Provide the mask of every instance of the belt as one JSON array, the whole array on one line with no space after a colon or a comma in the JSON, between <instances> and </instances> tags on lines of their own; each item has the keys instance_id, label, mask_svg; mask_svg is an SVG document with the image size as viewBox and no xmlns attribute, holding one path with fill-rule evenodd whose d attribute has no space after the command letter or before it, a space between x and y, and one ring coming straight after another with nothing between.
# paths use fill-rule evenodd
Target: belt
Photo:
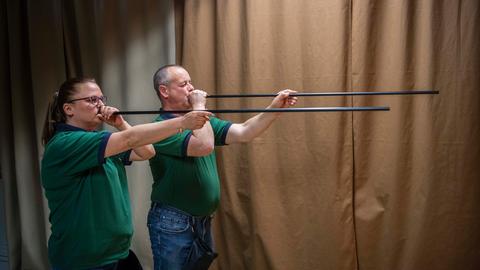
<instances>
[{"instance_id":1,"label":"belt","mask_svg":"<svg viewBox=\"0 0 480 270\"><path fill-rule=\"evenodd\" d=\"M199 216L193 215L182 210L159 202L152 201L151 204L151 209L165 208L179 213L189 217L194 220L196 220L206 218L213 218L214 214L213 214L206 216Z\"/></svg>"}]
</instances>

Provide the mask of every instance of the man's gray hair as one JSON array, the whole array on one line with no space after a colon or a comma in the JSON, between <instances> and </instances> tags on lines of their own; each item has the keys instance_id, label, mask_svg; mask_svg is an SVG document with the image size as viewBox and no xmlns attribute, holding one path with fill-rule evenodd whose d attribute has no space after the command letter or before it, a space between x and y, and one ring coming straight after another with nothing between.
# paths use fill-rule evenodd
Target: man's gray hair
<instances>
[{"instance_id":1,"label":"man's gray hair","mask_svg":"<svg viewBox=\"0 0 480 270\"><path fill-rule=\"evenodd\" d=\"M156 71L153 77L153 80L154 88L158 96L160 97L159 89L160 85L168 85L170 82L171 78L170 74L169 69L173 67L176 67L184 69L182 66L173 64L169 64L161 67Z\"/></svg>"}]
</instances>

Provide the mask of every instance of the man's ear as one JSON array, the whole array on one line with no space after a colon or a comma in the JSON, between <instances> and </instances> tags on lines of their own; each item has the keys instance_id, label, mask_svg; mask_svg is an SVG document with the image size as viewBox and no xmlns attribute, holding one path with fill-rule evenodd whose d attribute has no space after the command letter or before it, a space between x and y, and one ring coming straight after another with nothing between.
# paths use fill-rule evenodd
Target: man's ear
<instances>
[{"instance_id":1,"label":"man's ear","mask_svg":"<svg viewBox=\"0 0 480 270\"><path fill-rule=\"evenodd\" d=\"M64 103L62 108L64 112L67 117L72 117L74 115L73 110L72 104L70 103Z\"/></svg>"},{"instance_id":2,"label":"man's ear","mask_svg":"<svg viewBox=\"0 0 480 270\"><path fill-rule=\"evenodd\" d=\"M167 99L168 99L169 93L169 88L164 85L160 85L159 88L159 93L162 98Z\"/></svg>"}]
</instances>

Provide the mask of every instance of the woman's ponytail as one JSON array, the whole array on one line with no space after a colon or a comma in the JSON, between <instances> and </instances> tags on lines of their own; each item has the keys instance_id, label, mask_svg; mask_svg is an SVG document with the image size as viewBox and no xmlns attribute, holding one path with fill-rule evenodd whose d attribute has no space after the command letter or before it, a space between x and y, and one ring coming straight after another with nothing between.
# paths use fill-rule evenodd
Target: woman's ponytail
<instances>
[{"instance_id":1,"label":"woman's ponytail","mask_svg":"<svg viewBox=\"0 0 480 270\"><path fill-rule=\"evenodd\" d=\"M65 117L62 109L64 108L59 108L59 91L55 92L51 101L49 102L46 114L42 136L42 142L45 146L53 136L55 131L55 124L65 122ZM62 106L63 107L63 103Z\"/></svg>"}]
</instances>

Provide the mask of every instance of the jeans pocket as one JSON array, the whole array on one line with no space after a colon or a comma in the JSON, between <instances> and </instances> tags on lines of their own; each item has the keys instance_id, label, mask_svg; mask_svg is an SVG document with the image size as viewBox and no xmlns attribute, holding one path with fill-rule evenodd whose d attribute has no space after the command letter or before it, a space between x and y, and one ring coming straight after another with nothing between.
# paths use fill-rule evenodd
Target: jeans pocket
<instances>
[{"instance_id":1,"label":"jeans pocket","mask_svg":"<svg viewBox=\"0 0 480 270\"><path fill-rule=\"evenodd\" d=\"M189 221L189 217L187 216L168 209L158 209L158 211L150 211L148 221L148 226L153 229L161 231L165 233L180 233L184 232L188 230L190 226Z\"/></svg>"}]
</instances>

